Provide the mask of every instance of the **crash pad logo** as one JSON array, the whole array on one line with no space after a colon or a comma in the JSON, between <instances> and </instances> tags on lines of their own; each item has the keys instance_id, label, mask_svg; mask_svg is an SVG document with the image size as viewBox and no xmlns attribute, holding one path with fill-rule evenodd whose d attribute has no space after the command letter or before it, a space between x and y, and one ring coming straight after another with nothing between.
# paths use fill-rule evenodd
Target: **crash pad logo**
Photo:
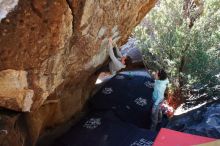
<instances>
[{"instance_id":1,"label":"crash pad logo","mask_svg":"<svg viewBox=\"0 0 220 146\"><path fill-rule=\"evenodd\" d=\"M98 127L100 124L101 126L101 118L92 118L88 120L88 122L87 120L83 126L84 127L88 129L94 129Z\"/></svg>"},{"instance_id":2,"label":"crash pad logo","mask_svg":"<svg viewBox=\"0 0 220 146\"><path fill-rule=\"evenodd\" d=\"M144 106L147 104L147 100L142 98L143 97L140 97L134 100L134 102L138 105L143 107Z\"/></svg>"},{"instance_id":3,"label":"crash pad logo","mask_svg":"<svg viewBox=\"0 0 220 146\"><path fill-rule=\"evenodd\" d=\"M123 75L117 75L115 78L119 80L121 80L125 78Z\"/></svg>"},{"instance_id":4,"label":"crash pad logo","mask_svg":"<svg viewBox=\"0 0 220 146\"><path fill-rule=\"evenodd\" d=\"M147 140L143 138L139 140L132 143L130 146L152 146L153 144L153 142L151 141L147 141Z\"/></svg>"},{"instance_id":5,"label":"crash pad logo","mask_svg":"<svg viewBox=\"0 0 220 146\"><path fill-rule=\"evenodd\" d=\"M110 87L108 88L104 88L102 91L102 93L107 95L112 93L113 91L114 90Z\"/></svg>"},{"instance_id":6,"label":"crash pad logo","mask_svg":"<svg viewBox=\"0 0 220 146\"><path fill-rule=\"evenodd\" d=\"M154 83L149 81L148 81L144 83L146 87L151 88L155 87L154 86Z\"/></svg>"}]
</instances>

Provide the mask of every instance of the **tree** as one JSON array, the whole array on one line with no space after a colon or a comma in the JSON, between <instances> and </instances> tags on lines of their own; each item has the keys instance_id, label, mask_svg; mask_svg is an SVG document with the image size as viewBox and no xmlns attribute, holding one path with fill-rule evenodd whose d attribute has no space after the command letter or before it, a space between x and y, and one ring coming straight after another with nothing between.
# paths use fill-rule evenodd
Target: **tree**
<instances>
[{"instance_id":1,"label":"tree","mask_svg":"<svg viewBox=\"0 0 220 146\"><path fill-rule=\"evenodd\" d=\"M161 0L152 11L148 14L140 25L135 28L133 35L137 40L137 45L142 51L145 57L145 62L150 69L162 68L166 69L175 88L184 89L200 84L204 85L212 83L217 85L216 75L220 73L220 4L220 0L208 0L204 1L200 0Z\"/></svg>"}]
</instances>

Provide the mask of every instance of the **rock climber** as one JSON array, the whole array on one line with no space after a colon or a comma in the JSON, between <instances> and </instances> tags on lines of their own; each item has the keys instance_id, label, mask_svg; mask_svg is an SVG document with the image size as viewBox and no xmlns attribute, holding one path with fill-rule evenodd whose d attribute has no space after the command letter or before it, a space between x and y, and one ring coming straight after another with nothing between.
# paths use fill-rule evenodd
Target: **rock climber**
<instances>
[{"instance_id":1,"label":"rock climber","mask_svg":"<svg viewBox=\"0 0 220 146\"><path fill-rule=\"evenodd\" d=\"M154 89L153 94L153 105L152 109L151 118L152 123L151 126L151 130L156 130L157 125L159 120L161 120L162 116L160 114L160 108L162 103L164 99L164 94L167 87L169 83L169 81L167 77L167 73L162 69L160 70L155 73L153 73L153 75L155 79Z\"/></svg>"},{"instance_id":2,"label":"rock climber","mask_svg":"<svg viewBox=\"0 0 220 146\"><path fill-rule=\"evenodd\" d=\"M114 42L113 44L112 38L109 38L109 46L108 50L110 58L111 58L111 62L109 64L109 68L112 75L113 73L113 75L117 73L117 71L121 70L121 69L126 67L125 62L126 57L122 56L122 55L117 46Z\"/></svg>"}]
</instances>

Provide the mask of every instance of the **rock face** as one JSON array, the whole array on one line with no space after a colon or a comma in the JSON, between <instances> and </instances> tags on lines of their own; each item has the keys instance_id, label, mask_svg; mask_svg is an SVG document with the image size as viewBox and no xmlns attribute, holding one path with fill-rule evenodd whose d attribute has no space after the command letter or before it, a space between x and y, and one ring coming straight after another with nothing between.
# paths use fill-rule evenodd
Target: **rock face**
<instances>
[{"instance_id":1,"label":"rock face","mask_svg":"<svg viewBox=\"0 0 220 146\"><path fill-rule=\"evenodd\" d=\"M10 0L4 1L6 0L0 0L0 23L2 19L6 17L6 16L10 11L14 9L14 7L18 4L18 0Z\"/></svg>"},{"instance_id":2,"label":"rock face","mask_svg":"<svg viewBox=\"0 0 220 146\"><path fill-rule=\"evenodd\" d=\"M220 103L218 100L218 102L211 104L209 104L200 108L189 112L179 116L174 117L168 124L167 127L171 129L175 130L192 134L204 136L219 139L220 137L220 126L219 128L220 122L220 112L219 114L220 107Z\"/></svg>"},{"instance_id":3,"label":"rock face","mask_svg":"<svg viewBox=\"0 0 220 146\"><path fill-rule=\"evenodd\" d=\"M155 4L157 0L123 0L119 1L111 0L104 0L100 1L90 0L46 0L42 1L36 0L11 0L3 4L11 8L4 12L0 25L0 106L12 110L19 111L30 111L30 113L25 113L21 114L26 123L29 135L30 143L34 146L39 136L44 133L46 128L50 128L67 121L77 113L82 110L93 86L97 76L95 72L108 58L107 50L108 44L108 39L111 35L114 41L118 43L119 45L126 41L132 30ZM1 0L0 5L6 2ZM8 145L13 145L9 141ZM7 132L6 136L11 134ZM17 145L22 145L18 142ZM22 118L15 118L17 120Z\"/></svg>"},{"instance_id":4,"label":"rock face","mask_svg":"<svg viewBox=\"0 0 220 146\"><path fill-rule=\"evenodd\" d=\"M28 89L27 74L27 72L23 71L17 71L9 69L8 70L4 70L0 72L0 83L1 81L0 88L0 102L1 106L11 109L18 110L26 111L30 111L30 108L32 104L33 90Z\"/></svg>"}]
</instances>

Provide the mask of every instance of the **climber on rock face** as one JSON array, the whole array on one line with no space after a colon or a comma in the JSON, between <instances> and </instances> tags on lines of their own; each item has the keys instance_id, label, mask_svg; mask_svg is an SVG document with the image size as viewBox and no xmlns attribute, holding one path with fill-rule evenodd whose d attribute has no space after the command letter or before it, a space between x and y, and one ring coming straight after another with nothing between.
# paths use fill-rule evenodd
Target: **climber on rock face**
<instances>
[{"instance_id":1,"label":"climber on rock face","mask_svg":"<svg viewBox=\"0 0 220 146\"><path fill-rule=\"evenodd\" d=\"M109 50L108 48L109 55L111 59L111 62L109 63L109 67L111 74L114 74L112 75L116 74L117 71L121 70L121 69L126 67L125 62L126 57L123 57L121 53L117 47L116 44L113 44L112 38L109 38Z\"/></svg>"},{"instance_id":2,"label":"climber on rock face","mask_svg":"<svg viewBox=\"0 0 220 146\"><path fill-rule=\"evenodd\" d=\"M158 71L156 72L158 73L153 73L153 75L155 79L154 89L153 94L153 106L151 115L151 119L152 123L151 126L151 130L156 130L157 125L159 120L161 120L162 117L160 116L159 118L160 108L162 103L164 99L164 95L166 88L169 83L169 80L168 80L166 72L162 69Z\"/></svg>"}]
</instances>

